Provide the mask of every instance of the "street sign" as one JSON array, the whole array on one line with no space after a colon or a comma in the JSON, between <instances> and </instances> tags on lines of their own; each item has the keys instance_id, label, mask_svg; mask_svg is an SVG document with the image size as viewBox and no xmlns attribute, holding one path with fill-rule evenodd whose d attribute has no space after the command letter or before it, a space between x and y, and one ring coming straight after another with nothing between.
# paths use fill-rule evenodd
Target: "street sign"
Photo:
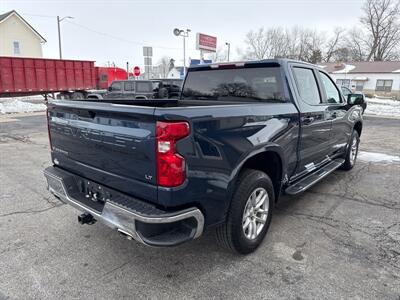
<instances>
[{"instance_id":1,"label":"street sign","mask_svg":"<svg viewBox=\"0 0 400 300\"><path fill-rule=\"evenodd\" d=\"M153 51L152 47L144 46L143 49L143 56L148 57L152 57L153 55Z\"/></svg>"},{"instance_id":2,"label":"street sign","mask_svg":"<svg viewBox=\"0 0 400 300\"><path fill-rule=\"evenodd\" d=\"M135 66L133 70L134 72L134 76L138 77L140 74L140 68L137 66Z\"/></svg>"},{"instance_id":3,"label":"street sign","mask_svg":"<svg viewBox=\"0 0 400 300\"><path fill-rule=\"evenodd\" d=\"M152 66L152 57L144 57L144 65L147 66Z\"/></svg>"},{"instance_id":4,"label":"street sign","mask_svg":"<svg viewBox=\"0 0 400 300\"><path fill-rule=\"evenodd\" d=\"M210 52L216 52L217 44L217 37L212 36L200 33L197 33L196 44L196 49L205 51Z\"/></svg>"}]
</instances>

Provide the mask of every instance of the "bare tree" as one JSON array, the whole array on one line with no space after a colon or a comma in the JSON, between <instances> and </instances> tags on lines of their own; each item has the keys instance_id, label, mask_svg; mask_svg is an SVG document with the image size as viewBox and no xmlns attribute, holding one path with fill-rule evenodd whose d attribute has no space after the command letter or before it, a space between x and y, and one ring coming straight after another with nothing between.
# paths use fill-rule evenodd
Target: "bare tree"
<instances>
[{"instance_id":1,"label":"bare tree","mask_svg":"<svg viewBox=\"0 0 400 300\"><path fill-rule=\"evenodd\" d=\"M345 29L338 27L334 29L334 33L332 38L328 41L325 47L326 47L326 51L325 60L326 62L330 62L334 55L336 51L340 48L342 40L342 38L345 32Z\"/></svg>"},{"instance_id":2,"label":"bare tree","mask_svg":"<svg viewBox=\"0 0 400 300\"><path fill-rule=\"evenodd\" d=\"M336 62L347 62L354 61L351 50L349 47L341 47L337 49L333 52L332 59L331 61Z\"/></svg>"},{"instance_id":3,"label":"bare tree","mask_svg":"<svg viewBox=\"0 0 400 300\"><path fill-rule=\"evenodd\" d=\"M324 43L324 39L321 33L315 30L312 30L299 27L294 27L292 30L290 35L288 36L289 42L291 45L292 53L289 55L287 57L309 62L316 63L322 61L322 52L321 48Z\"/></svg>"},{"instance_id":4,"label":"bare tree","mask_svg":"<svg viewBox=\"0 0 400 300\"><path fill-rule=\"evenodd\" d=\"M166 78L171 68L171 58L166 56L163 56L158 62L157 69L159 74L161 78ZM173 68L173 65L172 66Z\"/></svg>"},{"instance_id":5,"label":"bare tree","mask_svg":"<svg viewBox=\"0 0 400 300\"><path fill-rule=\"evenodd\" d=\"M227 60L227 53L225 49L221 47L218 47L214 53L209 53L205 55L207 60L208 58L214 62L223 62Z\"/></svg>"},{"instance_id":6,"label":"bare tree","mask_svg":"<svg viewBox=\"0 0 400 300\"><path fill-rule=\"evenodd\" d=\"M369 49L366 60L372 60L379 61L392 59L393 57L398 55L398 51L400 51L400 0L366 0L363 9L364 14L361 19L361 23L364 27L368 34L365 42L368 46Z\"/></svg>"},{"instance_id":7,"label":"bare tree","mask_svg":"<svg viewBox=\"0 0 400 300\"><path fill-rule=\"evenodd\" d=\"M280 27L273 27L266 30L263 27L256 31L250 31L246 36L245 43L247 46L245 53L242 53L243 58L248 59L255 59L276 58L280 57L298 59L312 62L321 61L321 45L323 44L324 40L321 34L314 30L305 29L300 27L294 27L291 29L284 29Z\"/></svg>"},{"instance_id":8,"label":"bare tree","mask_svg":"<svg viewBox=\"0 0 400 300\"><path fill-rule=\"evenodd\" d=\"M245 58L250 59L263 59L267 57L267 54L269 46L269 41L265 31L264 28L260 28L256 31L251 31L246 34L245 43L247 46L246 53L244 54Z\"/></svg>"},{"instance_id":9,"label":"bare tree","mask_svg":"<svg viewBox=\"0 0 400 300\"><path fill-rule=\"evenodd\" d=\"M348 47L350 53L349 54L352 61L365 61L367 58L369 50L369 47L365 40L363 31L359 28L358 27L354 27L347 32L345 40L346 47Z\"/></svg>"}]
</instances>

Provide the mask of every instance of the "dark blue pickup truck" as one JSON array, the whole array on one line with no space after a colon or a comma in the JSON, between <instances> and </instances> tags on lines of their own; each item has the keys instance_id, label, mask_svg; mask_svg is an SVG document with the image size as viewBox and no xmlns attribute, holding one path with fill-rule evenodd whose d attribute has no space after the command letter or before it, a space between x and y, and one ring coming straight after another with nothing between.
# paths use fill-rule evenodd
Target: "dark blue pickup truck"
<instances>
[{"instance_id":1,"label":"dark blue pickup truck","mask_svg":"<svg viewBox=\"0 0 400 300\"><path fill-rule=\"evenodd\" d=\"M305 190L338 168L350 170L355 163L362 129L362 96L350 94L346 99L326 72L313 65L291 60L276 59L250 62L201 65L189 68L179 99L137 100L66 101L62 100L49 101L47 112L52 161L53 165L44 170L50 192L60 199L84 212L78 217L81 224L92 224L97 220L105 223L127 237L152 246L173 246L198 237L207 229L214 229L220 244L235 252L245 254L254 251L264 239L271 221L274 205L282 193L294 195Z\"/></svg>"}]
</instances>

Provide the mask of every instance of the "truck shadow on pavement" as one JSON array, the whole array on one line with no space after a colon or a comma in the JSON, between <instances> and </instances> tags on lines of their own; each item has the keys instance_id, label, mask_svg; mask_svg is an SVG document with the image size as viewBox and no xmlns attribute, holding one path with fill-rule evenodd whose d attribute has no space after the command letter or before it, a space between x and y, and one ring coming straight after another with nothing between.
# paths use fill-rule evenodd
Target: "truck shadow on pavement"
<instances>
[{"instance_id":1,"label":"truck shadow on pavement","mask_svg":"<svg viewBox=\"0 0 400 300\"><path fill-rule=\"evenodd\" d=\"M206 278L210 274L216 274L217 278L231 279L233 283L239 284L236 273L250 271L261 274L265 280L271 280L275 276L285 283L292 284L303 278L316 276L305 271L312 266L310 258L318 257L318 266L332 260L338 264L360 264L366 268L384 270L399 279L399 257L395 255L398 247L398 241L390 237L390 230L399 230L400 226L392 212L400 209L400 202L387 196L394 191L387 190L385 195L381 195L370 186L371 175L378 185L380 180L378 175L388 171L388 166L373 166L361 162L352 172L337 171L306 192L296 197L290 196L283 196L275 208L274 217L265 241L256 252L247 256L237 255L228 252L217 245L212 231L206 232L201 238L174 248L151 248L121 238L113 231L102 238L96 240L97 246L113 254L114 260L97 278L101 280L125 280L126 276L140 273L140 278L135 277L135 281L139 280L145 285L147 280L173 282L183 286L188 285L200 278ZM379 215L371 226L371 213ZM108 230L102 225L96 225L96 231ZM365 224L358 216L365 213ZM321 250L322 245L328 249ZM96 233L101 236L101 232Z\"/></svg>"}]
</instances>

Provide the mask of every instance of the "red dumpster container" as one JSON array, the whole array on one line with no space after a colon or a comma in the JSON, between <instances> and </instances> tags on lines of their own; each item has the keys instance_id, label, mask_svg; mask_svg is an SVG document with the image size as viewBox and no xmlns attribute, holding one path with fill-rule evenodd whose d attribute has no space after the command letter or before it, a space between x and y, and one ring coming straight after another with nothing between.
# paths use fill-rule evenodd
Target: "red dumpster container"
<instances>
[{"instance_id":1,"label":"red dumpster container","mask_svg":"<svg viewBox=\"0 0 400 300\"><path fill-rule=\"evenodd\" d=\"M6 57L0 56L0 96L15 96L30 95L68 91L81 91L89 89L95 89L97 82L97 73L93 61L67 60L13 57Z\"/></svg>"}]
</instances>

